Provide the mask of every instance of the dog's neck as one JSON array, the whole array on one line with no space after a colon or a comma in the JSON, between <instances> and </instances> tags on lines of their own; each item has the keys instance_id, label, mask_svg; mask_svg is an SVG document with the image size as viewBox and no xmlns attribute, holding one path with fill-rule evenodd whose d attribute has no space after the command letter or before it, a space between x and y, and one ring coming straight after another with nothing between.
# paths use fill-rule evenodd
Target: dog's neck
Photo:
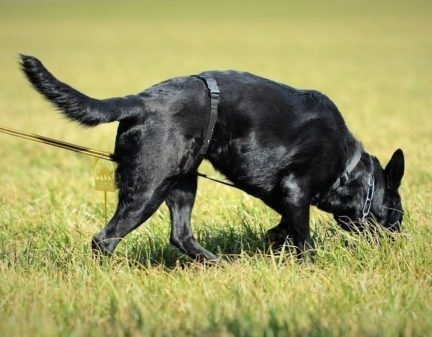
<instances>
[{"instance_id":1,"label":"dog's neck","mask_svg":"<svg viewBox=\"0 0 432 337\"><path fill-rule=\"evenodd\" d=\"M377 159L363 151L360 160L350 174L348 178L344 183L335 188L332 186L327 193L323 193L317 197L315 204L321 210L332 213L336 216L347 216L353 219L362 218L363 207L372 181L377 189L382 185L382 178L380 174L381 167ZM381 196L378 192L371 204L375 204Z\"/></svg>"}]
</instances>

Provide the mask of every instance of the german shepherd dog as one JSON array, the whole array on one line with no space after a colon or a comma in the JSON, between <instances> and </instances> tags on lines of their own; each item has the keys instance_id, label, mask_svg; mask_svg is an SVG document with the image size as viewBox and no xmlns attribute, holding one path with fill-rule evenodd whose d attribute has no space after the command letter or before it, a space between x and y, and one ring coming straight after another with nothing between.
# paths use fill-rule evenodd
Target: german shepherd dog
<instances>
[{"instance_id":1,"label":"german shepherd dog","mask_svg":"<svg viewBox=\"0 0 432 337\"><path fill-rule=\"evenodd\" d=\"M34 57L21 55L22 70L35 88L67 117L89 127L104 123L119 121L115 145L114 158L118 163L115 177L118 190L118 204L114 215L105 228L92 238L92 247L95 252L111 255L121 239L148 219L165 200L169 209L171 220L170 242L193 259L215 260L216 256L202 247L194 237L191 226L191 214L197 190L197 166L205 158L240 189L258 198L281 215L280 223L268 231L266 238L276 244L282 244L289 238L300 256L313 246L309 224L309 211L311 204L333 214L337 223L347 230L363 228L369 219L373 225L399 232L404 212L398 191L404 171L404 156L402 150L396 150L384 170L377 158L367 153L349 131L337 107L328 97L314 90L301 90L244 72L230 71L210 71L200 75L213 78L219 86L220 96L217 119L207 153L203 158L199 156L205 136L210 114L210 94L205 82L196 76L188 76L169 79L135 95L98 100L87 96L58 80Z\"/></svg>"}]
</instances>

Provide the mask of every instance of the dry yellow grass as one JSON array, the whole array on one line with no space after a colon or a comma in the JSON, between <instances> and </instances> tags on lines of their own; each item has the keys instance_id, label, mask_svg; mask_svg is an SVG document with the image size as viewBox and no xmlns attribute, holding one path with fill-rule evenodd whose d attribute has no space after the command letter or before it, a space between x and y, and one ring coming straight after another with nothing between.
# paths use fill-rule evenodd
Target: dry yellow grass
<instances>
[{"instance_id":1,"label":"dry yellow grass","mask_svg":"<svg viewBox=\"0 0 432 337\"><path fill-rule=\"evenodd\" d=\"M232 262L211 268L192 264L182 268L176 267L176 260L188 261L168 245L168 215L163 206L149 222L124 240L112 262L100 266L92 260L88 245L92 234L103 226L102 195L92 190L92 160L86 157L1 135L0 210L0 336L99 336L103 335L156 336L423 336L432 335L432 232L431 228L432 210L432 80L432 7L428 1L359 2L327 1L322 3L273 1L208 2L196 1L175 2L93 1L0 1L0 124L108 151L112 150L116 125L104 125L88 131L64 120L28 85L17 66L18 52L37 56L61 79L91 96L108 97L137 92L155 83L177 75L193 74L208 69L236 69L245 70L298 87L318 89L331 97L341 110L351 130L384 165L396 147L404 148L407 165L401 193L407 213L403 233L395 242L383 240L379 245L339 231L327 215L314 210L312 222L319 255L316 264L298 264L288 256L267 256L260 252L260 240L264 232L278 221L278 216L255 200L239 192L201 180L193 219L195 231L205 246L221 255L231 257ZM110 194L110 211L115 206L115 196ZM212 173L212 168L204 164L203 171Z\"/></svg>"}]
</instances>

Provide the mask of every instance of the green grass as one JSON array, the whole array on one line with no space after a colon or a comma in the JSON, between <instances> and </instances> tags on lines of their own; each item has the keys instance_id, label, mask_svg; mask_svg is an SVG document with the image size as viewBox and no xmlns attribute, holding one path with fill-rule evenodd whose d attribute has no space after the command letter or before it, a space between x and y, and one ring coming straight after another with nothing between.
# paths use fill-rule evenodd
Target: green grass
<instances>
[{"instance_id":1,"label":"green grass","mask_svg":"<svg viewBox=\"0 0 432 337\"><path fill-rule=\"evenodd\" d=\"M128 2L26 1L0 1L0 124L104 150L112 151L116 126L110 124L87 130L63 119L26 83L17 66L18 52L38 56L61 79L94 97L111 97L137 92L155 83L177 75L192 74L208 69L236 69L245 70L299 87L317 89L329 95L339 107L353 133L385 164L396 147L405 149L406 172L401 189L406 214L402 232L395 240L363 238L340 231L326 214L313 210L311 222L318 253L316 263L299 263L286 254L275 256L265 252L260 240L265 232L278 222L278 216L255 199L232 189L201 180L193 218L194 230L202 244L228 261L212 267L192 263L168 244L169 219L165 205L148 222L121 242L112 260L99 265L92 259L89 247L90 237L103 226L103 195L93 190L92 159L0 134L0 336L324 336L432 336L432 93L432 4L428 1L301 2L271 1L200 1ZM109 211L115 210L115 195L109 194ZM211 167L203 164L202 171L213 174Z\"/></svg>"}]
</instances>

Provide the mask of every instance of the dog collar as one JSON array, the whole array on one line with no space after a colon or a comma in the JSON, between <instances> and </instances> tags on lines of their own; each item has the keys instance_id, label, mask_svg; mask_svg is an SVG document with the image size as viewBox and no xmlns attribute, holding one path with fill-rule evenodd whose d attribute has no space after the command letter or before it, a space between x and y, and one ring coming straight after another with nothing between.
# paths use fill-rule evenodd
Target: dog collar
<instances>
[{"instance_id":1,"label":"dog collar","mask_svg":"<svg viewBox=\"0 0 432 337\"><path fill-rule=\"evenodd\" d=\"M343 173L333 184L331 189L334 190L343 185L348 181L350 173L352 172L360 160L361 158L361 154L362 154L360 150L357 150L356 152L350 161L347 165Z\"/></svg>"},{"instance_id":2,"label":"dog collar","mask_svg":"<svg viewBox=\"0 0 432 337\"><path fill-rule=\"evenodd\" d=\"M220 92L219 88L215 79L209 75L204 73L205 74L195 75L194 76L202 80L206 85L209 91L210 95L210 112L209 119L204 140L200 152L202 156L206 154L213 134L215 124L217 120L218 108L220 97Z\"/></svg>"},{"instance_id":3,"label":"dog collar","mask_svg":"<svg viewBox=\"0 0 432 337\"><path fill-rule=\"evenodd\" d=\"M375 190L375 182L373 178L372 177L372 172L369 176L368 181L368 189L367 191L365 200L362 211L362 222L365 222L370 213L370 210L372 205L372 201L374 196Z\"/></svg>"}]
</instances>

